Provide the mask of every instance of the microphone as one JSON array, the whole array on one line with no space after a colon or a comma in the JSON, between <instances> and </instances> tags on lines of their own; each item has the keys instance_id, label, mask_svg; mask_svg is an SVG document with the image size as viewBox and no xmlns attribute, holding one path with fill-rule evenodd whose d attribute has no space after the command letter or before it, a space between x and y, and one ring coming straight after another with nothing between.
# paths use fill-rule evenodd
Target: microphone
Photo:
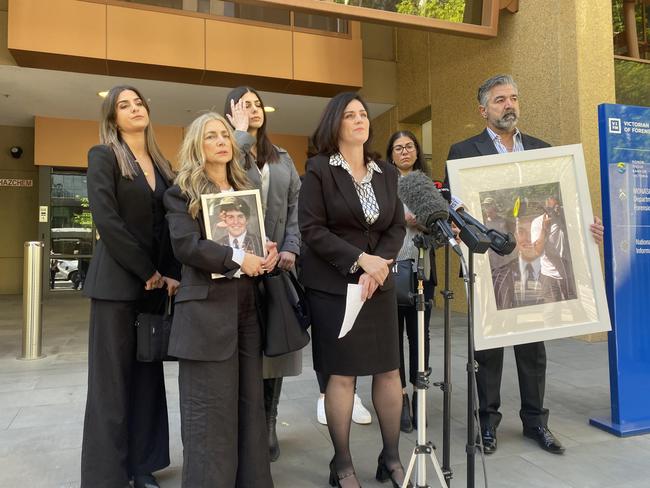
<instances>
[{"instance_id":1,"label":"microphone","mask_svg":"<svg viewBox=\"0 0 650 488\"><path fill-rule=\"evenodd\" d=\"M456 211L461 215L463 220L468 223L473 225L486 235L490 240L490 247L493 251L502 256L507 255L512 253L516 247L516 239L513 234L509 232L505 234L495 229L488 228L464 209L464 205L462 201L456 197L452 195L450 207L454 212Z\"/></svg>"},{"instance_id":2,"label":"microphone","mask_svg":"<svg viewBox=\"0 0 650 488\"><path fill-rule=\"evenodd\" d=\"M415 214L417 222L429 230L436 228L438 232L444 236L453 250L461 257L462 252L447 221L449 215L447 203L440 194L433 181L421 171L413 171L398 180L398 195L401 201Z\"/></svg>"}]
</instances>

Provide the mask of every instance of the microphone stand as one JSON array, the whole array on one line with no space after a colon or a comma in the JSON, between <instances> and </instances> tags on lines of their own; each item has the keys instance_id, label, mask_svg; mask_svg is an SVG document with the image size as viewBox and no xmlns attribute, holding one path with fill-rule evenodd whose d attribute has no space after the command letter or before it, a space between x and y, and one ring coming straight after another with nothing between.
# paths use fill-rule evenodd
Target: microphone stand
<instances>
[{"instance_id":1,"label":"microphone stand","mask_svg":"<svg viewBox=\"0 0 650 488\"><path fill-rule=\"evenodd\" d=\"M448 245L446 245L444 255L445 270L444 281L444 289L440 292L443 297L443 348L444 352L443 369L443 381L434 383L443 393L443 429L442 468L448 488L450 487L453 476L453 472L450 466L450 430L451 394L452 390L451 377L451 310L450 301L454 298L453 292L450 288L450 250Z\"/></svg>"},{"instance_id":2,"label":"microphone stand","mask_svg":"<svg viewBox=\"0 0 650 488\"><path fill-rule=\"evenodd\" d=\"M446 478L434 454L435 447L432 442L426 440L426 392L429 387L429 377L431 370L425 370L424 319L425 306L424 293L424 256L430 245L428 241L432 238L420 234L413 239L418 249L417 273L418 291L416 299L418 322L418 369L416 379L417 401L417 442L412 454L405 476L402 488L407 488L414 466L417 460L416 479L415 488L431 488L427 483L426 457L430 458L436 472L441 488L447 488Z\"/></svg>"}]
</instances>

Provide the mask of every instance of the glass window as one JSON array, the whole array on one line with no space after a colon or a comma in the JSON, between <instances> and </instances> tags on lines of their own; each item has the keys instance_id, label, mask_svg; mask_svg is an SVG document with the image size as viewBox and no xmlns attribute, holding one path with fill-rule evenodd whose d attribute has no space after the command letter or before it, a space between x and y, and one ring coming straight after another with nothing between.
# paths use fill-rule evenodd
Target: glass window
<instances>
[{"instance_id":1,"label":"glass window","mask_svg":"<svg viewBox=\"0 0 650 488\"><path fill-rule=\"evenodd\" d=\"M51 290L81 289L94 247L93 228L92 218L89 207L85 174L66 172L56 172L51 174L50 207L50 286Z\"/></svg>"},{"instance_id":2,"label":"glass window","mask_svg":"<svg viewBox=\"0 0 650 488\"><path fill-rule=\"evenodd\" d=\"M319 30L323 31L347 34L349 30L348 22L343 19L323 15L303 13L304 12L294 12L294 25L295 27Z\"/></svg>"},{"instance_id":3,"label":"glass window","mask_svg":"<svg viewBox=\"0 0 650 488\"><path fill-rule=\"evenodd\" d=\"M615 55L619 55L643 59L650 59L650 48L649 44L650 32L650 0L637 0L635 3L627 2L623 0L612 0L612 7L613 28L614 40L614 51Z\"/></svg>"}]
</instances>

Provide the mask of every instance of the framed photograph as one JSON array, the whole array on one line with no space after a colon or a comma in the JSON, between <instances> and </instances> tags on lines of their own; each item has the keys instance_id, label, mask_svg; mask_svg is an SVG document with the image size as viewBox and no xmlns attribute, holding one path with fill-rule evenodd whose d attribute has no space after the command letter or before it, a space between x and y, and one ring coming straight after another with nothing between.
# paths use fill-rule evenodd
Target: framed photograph
<instances>
[{"instance_id":1,"label":"framed photograph","mask_svg":"<svg viewBox=\"0 0 650 488\"><path fill-rule=\"evenodd\" d=\"M447 161L447 167L452 194L463 201L465 210L489 227L514 234L517 241L517 248L509 255L501 256L490 249L487 254L474 254L475 286L474 337L477 350L562 338L603 331L611 329L598 246L593 239L589 229L593 216L581 144Z\"/></svg>"},{"instance_id":2,"label":"framed photograph","mask_svg":"<svg viewBox=\"0 0 650 488\"><path fill-rule=\"evenodd\" d=\"M208 194L202 195L202 207L207 238L219 244L242 250L247 253L262 257L266 257L266 248L265 244L266 238L260 192L256 189L250 190L224 192L216 194ZM222 274L214 273L212 278L223 278ZM235 277L239 277L242 273L238 271Z\"/></svg>"}]
</instances>

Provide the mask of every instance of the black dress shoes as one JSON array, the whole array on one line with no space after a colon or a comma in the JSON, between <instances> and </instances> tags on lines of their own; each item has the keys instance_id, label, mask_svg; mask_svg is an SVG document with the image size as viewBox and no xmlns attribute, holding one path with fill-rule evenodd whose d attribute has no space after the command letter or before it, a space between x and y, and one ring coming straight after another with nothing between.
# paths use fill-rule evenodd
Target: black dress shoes
<instances>
[{"instance_id":1,"label":"black dress shoes","mask_svg":"<svg viewBox=\"0 0 650 488\"><path fill-rule=\"evenodd\" d=\"M547 427L524 427L523 431L523 435L536 441L543 450L554 454L564 454L565 449Z\"/></svg>"},{"instance_id":2,"label":"black dress shoes","mask_svg":"<svg viewBox=\"0 0 650 488\"><path fill-rule=\"evenodd\" d=\"M481 429L481 437L483 445L483 452L486 454L490 454L494 453L497 449L496 427L486 427Z\"/></svg>"},{"instance_id":3,"label":"black dress shoes","mask_svg":"<svg viewBox=\"0 0 650 488\"><path fill-rule=\"evenodd\" d=\"M145 475L138 475L134 476L133 480L134 484L134 488L161 488L157 482L156 478L151 474L147 474Z\"/></svg>"}]
</instances>

